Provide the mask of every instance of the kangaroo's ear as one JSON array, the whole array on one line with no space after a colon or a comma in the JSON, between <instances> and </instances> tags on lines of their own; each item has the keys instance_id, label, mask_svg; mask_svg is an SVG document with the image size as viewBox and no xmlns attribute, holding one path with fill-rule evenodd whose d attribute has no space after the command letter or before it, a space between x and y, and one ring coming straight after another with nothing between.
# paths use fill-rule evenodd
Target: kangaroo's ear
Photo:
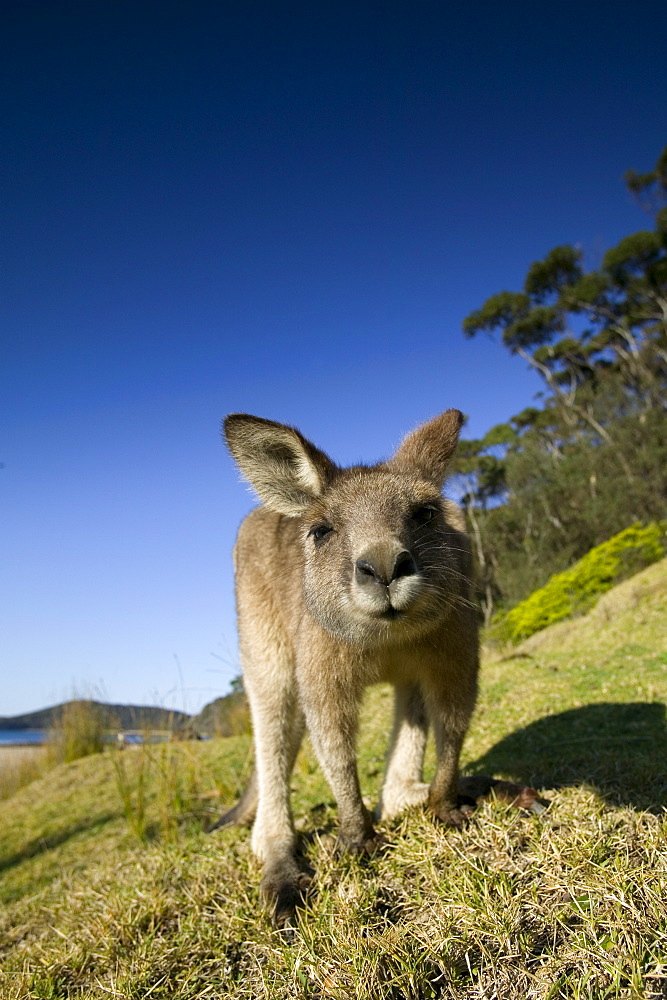
<instances>
[{"instance_id":1,"label":"kangaroo's ear","mask_svg":"<svg viewBox=\"0 0 667 1000\"><path fill-rule=\"evenodd\" d=\"M457 445L460 429L464 420L462 413L456 409L450 409L415 430L406 436L395 455L388 464L403 470L414 472L441 487L444 482L446 471Z\"/></svg>"},{"instance_id":2,"label":"kangaroo's ear","mask_svg":"<svg viewBox=\"0 0 667 1000\"><path fill-rule=\"evenodd\" d=\"M243 475L253 487L262 501L274 511L290 516L299 516L322 492L335 473L336 467L327 456L313 445L294 428L247 414L231 414L224 419L223 429L229 448Z\"/></svg>"}]
</instances>

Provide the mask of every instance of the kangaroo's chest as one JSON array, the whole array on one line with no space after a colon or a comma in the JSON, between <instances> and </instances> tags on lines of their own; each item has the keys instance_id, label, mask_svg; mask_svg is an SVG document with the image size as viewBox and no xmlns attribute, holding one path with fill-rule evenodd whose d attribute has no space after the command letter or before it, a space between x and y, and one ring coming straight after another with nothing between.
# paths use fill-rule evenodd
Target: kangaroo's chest
<instances>
[{"instance_id":1,"label":"kangaroo's chest","mask_svg":"<svg viewBox=\"0 0 667 1000\"><path fill-rule=\"evenodd\" d=\"M426 674L442 669L444 658L442 648L435 644L419 644L415 645L379 650L369 658L367 684L378 683L406 684L421 683Z\"/></svg>"}]
</instances>

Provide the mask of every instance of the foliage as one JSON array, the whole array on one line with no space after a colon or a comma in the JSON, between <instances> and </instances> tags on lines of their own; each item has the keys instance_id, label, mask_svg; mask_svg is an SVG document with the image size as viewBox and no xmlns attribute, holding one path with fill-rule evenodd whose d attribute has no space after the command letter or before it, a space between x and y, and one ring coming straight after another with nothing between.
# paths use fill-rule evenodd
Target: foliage
<instances>
[{"instance_id":1,"label":"foliage","mask_svg":"<svg viewBox=\"0 0 667 1000\"><path fill-rule=\"evenodd\" d=\"M607 538L636 521L647 522L663 516L667 499L667 209L666 148L652 172L625 176L630 189L654 215L654 229L632 233L606 252L599 267L586 271L582 249L562 244L529 267L522 291L496 293L462 322L465 335L498 334L508 351L519 356L539 375L545 386L538 402L492 430L481 440L462 442L457 468L480 574L480 596L487 623L495 607L510 607Z\"/></svg>"},{"instance_id":2,"label":"foliage","mask_svg":"<svg viewBox=\"0 0 667 1000\"><path fill-rule=\"evenodd\" d=\"M248 703L243 688L242 678L240 676L233 679L230 685L231 689L230 693L207 704L198 715L191 722L192 727L199 732L220 737L235 736L250 732L250 716Z\"/></svg>"},{"instance_id":3,"label":"foliage","mask_svg":"<svg viewBox=\"0 0 667 1000\"><path fill-rule=\"evenodd\" d=\"M121 745L117 746L112 752L112 758L117 787L125 818L139 842L145 840L147 827L145 794L146 788L146 780L149 763L148 750L148 744L142 743L136 749L133 761L135 765L133 774L129 775L126 760L127 755L126 748Z\"/></svg>"},{"instance_id":4,"label":"foliage","mask_svg":"<svg viewBox=\"0 0 667 1000\"><path fill-rule=\"evenodd\" d=\"M601 595L622 579L665 556L666 521L642 527L638 524L633 525L593 549L569 569L552 577L547 584L515 607L498 623L494 631L512 641L519 641L560 620L587 611Z\"/></svg>"}]
</instances>

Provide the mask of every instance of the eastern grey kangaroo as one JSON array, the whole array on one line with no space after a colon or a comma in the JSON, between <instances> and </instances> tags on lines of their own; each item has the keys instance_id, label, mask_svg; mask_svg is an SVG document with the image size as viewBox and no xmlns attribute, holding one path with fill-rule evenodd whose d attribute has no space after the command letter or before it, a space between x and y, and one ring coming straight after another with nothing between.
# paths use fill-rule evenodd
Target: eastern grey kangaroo
<instances>
[{"instance_id":1,"label":"eastern grey kangaroo","mask_svg":"<svg viewBox=\"0 0 667 1000\"><path fill-rule=\"evenodd\" d=\"M279 923L289 920L307 881L296 860L289 779L306 726L339 808L339 844L354 850L371 849L374 833L372 819L361 798L356 759L358 708L364 687L385 680L395 684L395 719L378 815L387 819L409 806L424 804L444 824L460 826L467 816L458 788L458 758L476 699L478 664L477 612L471 600L471 559L464 518L457 506L441 494L446 471L456 447L463 415L452 408L409 434L391 459L376 465L340 468L294 428L246 414L231 414L224 422L224 433L234 459L263 502L242 522L234 552L239 634L245 688L250 702L255 745L255 773L241 801L215 825L254 820L251 847L264 864L262 890ZM437 765L430 786L423 783L422 766L429 719L436 735ZM513 798L523 791L517 786L508 786Z\"/></svg>"}]
</instances>

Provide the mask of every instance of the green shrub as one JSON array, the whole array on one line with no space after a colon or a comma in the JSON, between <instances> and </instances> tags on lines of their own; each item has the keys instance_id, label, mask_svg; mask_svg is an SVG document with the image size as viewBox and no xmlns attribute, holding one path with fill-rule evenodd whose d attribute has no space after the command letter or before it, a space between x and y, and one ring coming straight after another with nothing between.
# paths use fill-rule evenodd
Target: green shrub
<instances>
[{"instance_id":1,"label":"green shrub","mask_svg":"<svg viewBox=\"0 0 667 1000\"><path fill-rule=\"evenodd\" d=\"M511 610L493 629L495 637L517 642L556 622L576 614L586 613L601 595L617 583L665 556L665 537L667 522L656 522L644 527L639 524L634 524L593 549L569 569L551 577L547 584Z\"/></svg>"},{"instance_id":2,"label":"green shrub","mask_svg":"<svg viewBox=\"0 0 667 1000\"><path fill-rule=\"evenodd\" d=\"M231 692L207 704L198 715L192 721L192 728L198 732L223 737L242 735L251 732L250 714L248 702L244 692L242 678L238 676L231 681Z\"/></svg>"}]
</instances>

